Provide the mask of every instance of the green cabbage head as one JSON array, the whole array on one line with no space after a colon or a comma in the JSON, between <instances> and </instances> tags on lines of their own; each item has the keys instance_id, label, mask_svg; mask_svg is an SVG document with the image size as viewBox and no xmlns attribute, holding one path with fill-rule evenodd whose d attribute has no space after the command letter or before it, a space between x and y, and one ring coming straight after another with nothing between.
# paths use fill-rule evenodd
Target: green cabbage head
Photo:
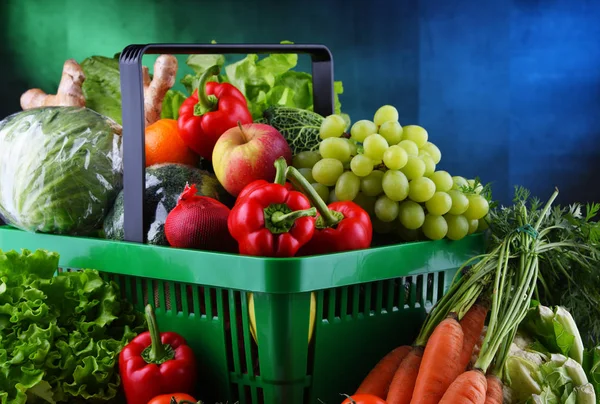
<instances>
[{"instance_id":1,"label":"green cabbage head","mask_svg":"<svg viewBox=\"0 0 600 404\"><path fill-rule=\"evenodd\" d=\"M90 234L99 229L118 192L122 189L122 162L121 137L113 121L87 108L69 107L45 107L16 113L0 121L0 216L6 222L23 230L47 233L81 235Z\"/></svg>"}]
</instances>

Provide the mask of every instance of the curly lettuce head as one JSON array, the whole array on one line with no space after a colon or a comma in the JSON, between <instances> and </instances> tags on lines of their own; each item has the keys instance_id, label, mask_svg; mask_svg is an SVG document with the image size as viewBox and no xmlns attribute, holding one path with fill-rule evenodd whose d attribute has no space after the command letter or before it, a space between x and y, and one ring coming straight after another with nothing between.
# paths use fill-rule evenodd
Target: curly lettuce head
<instances>
[{"instance_id":1,"label":"curly lettuce head","mask_svg":"<svg viewBox=\"0 0 600 404\"><path fill-rule=\"evenodd\" d=\"M0 122L0 215L7 223L24 230L48 233L85 235L93 232L100 227L104 217L122 186L122 169L121 136L115 133L114 122L88 108L64 107L48 107L23 111L12 115Z\"/></svg>"}]
</instances>

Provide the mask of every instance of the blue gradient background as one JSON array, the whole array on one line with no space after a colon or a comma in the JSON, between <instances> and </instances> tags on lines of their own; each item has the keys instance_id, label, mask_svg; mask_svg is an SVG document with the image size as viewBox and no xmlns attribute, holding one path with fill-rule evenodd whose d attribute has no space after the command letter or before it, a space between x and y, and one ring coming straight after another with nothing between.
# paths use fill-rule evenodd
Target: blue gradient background
<instances>
[{"instance_id":1,"label":"blue gradient background","mask_svg":"<svg viewBox=\"0 0 600 404\"><path fill-rule=\"evenodd\" d=\"M526 185L541 199L550 195L554 186L561 188L560 202L600 200L596 177L600 162L600 71L600 2L576 0L534 1L473 0L345 1L214 1L106 0L99 2L68 0L4 0L0 2L0 71L4 80L0 102L1 117L19 109L19 95L30 86L53 90L59 79L63 61L68 57L80 60L92 54L112 55L130 43L159 42L276 42L283 40L325 43L334 53L336 79L344 81L343 108L354 120L369 118L381 104L394 104L400 111L401 124L420 124L429 131L431 140L443 150L442 168L456 175L475 176L494 183L495 196L504 202L510 201L514 184Z\"/></svg>"}]
</instances>

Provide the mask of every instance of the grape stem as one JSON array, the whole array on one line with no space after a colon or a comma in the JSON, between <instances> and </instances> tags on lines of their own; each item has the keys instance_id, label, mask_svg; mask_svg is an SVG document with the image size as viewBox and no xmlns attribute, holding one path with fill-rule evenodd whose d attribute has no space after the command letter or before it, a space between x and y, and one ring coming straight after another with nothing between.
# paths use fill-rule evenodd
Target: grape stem
<instances>
[{"instance_id":1,"label":"grape stem","mask_svg":"<svg viewBox=\"0 0 600 404\"><path fill-rule=\"evenodd\" d=\"M296 168L289 166L286 172L286 176L294 186L294 187L302 192L310 201L317 210L322 218L326 227L332 227L338 224L343 219L343 215L339 212L334 212L328 208L326 204L309 182L306 179Z\"/></svg>"}]
</instances>

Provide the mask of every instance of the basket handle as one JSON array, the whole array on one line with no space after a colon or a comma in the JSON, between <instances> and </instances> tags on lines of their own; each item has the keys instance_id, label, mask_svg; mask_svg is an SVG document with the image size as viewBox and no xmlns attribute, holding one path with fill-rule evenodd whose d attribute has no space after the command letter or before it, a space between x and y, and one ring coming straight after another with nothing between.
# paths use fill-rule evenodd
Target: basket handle
<instances>
[{"instance_id":1,"label":"basket handle","mask_svg":"<svg viewBox=\"0 0 600 404\"><path fill-rule=\"evenodd\" d=\"M142 71L142 58L144 54L263 54L267 53L310 54L312 61L313 99L314 111L324 116L334 113L333 60L330 50L325 45L299 44L147 44L127 46L120 55L119 62L122 102L123 144L124 208L124 241L144 243L144 235L145 156L144 134L145 130Z\"/></svg>"}]
</instances>

